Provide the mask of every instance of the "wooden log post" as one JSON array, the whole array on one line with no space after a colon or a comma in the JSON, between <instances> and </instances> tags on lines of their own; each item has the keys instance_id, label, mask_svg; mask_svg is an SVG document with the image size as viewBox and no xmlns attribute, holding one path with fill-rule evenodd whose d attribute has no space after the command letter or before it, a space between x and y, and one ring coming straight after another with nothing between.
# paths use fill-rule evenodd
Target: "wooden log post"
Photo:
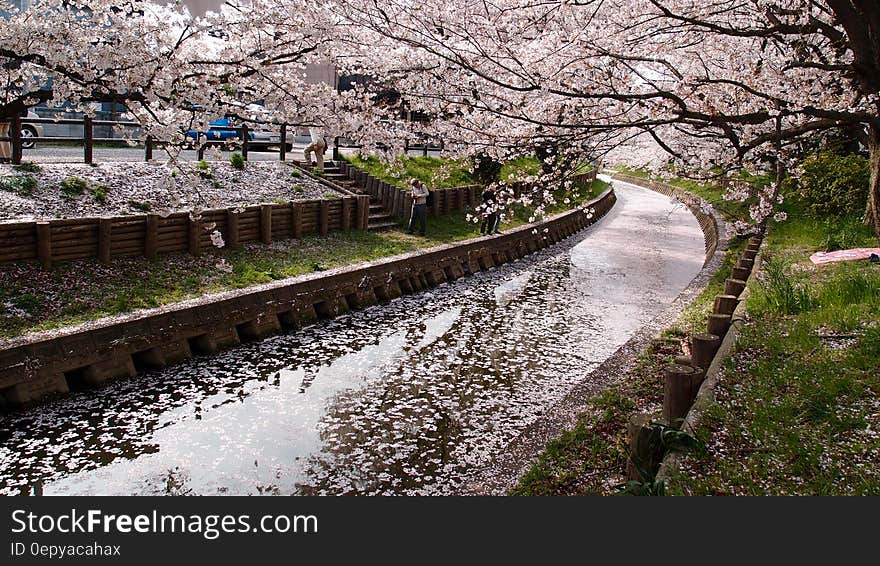
<instances>
[{"instance_id":1,"label":"wooden log post","mask_svg":"<svg viewBox=\"0 0 880 566\"><path fill-rule=\"evenodd\" d=\"M36 224L37 246L38 258L43 269L50 269L52 265L52 253L51 230L51 226L50 222L44 221L38 221Z\"/></svg>"},{"instance_id":2,"label":"wooden log post","mask_svg":"<svg viewBox=\"0 0 880 566\"><path fill-rule=\"evenodd\" d=\"M201 218L191 214L189 217L188 232L188 250L190 254L196 257L201 256Z\"/></svg>"},{"instance_id":3,"label":"wooden log post","mask_svg":"<svg viewBox=\"0 0 880 566\"><path fill-rule=\"evenodd\" d=\"M292 208L292 225L293 237L298 240L301 240L303 231L302 226L303 208L302 203L294 202Z\"/></svg>"},{"instance_id":4,"label":"wooden log post","mask_svg":"<svg viewBox=\"0 0 880 566\"><path fill-rule=\"evenodd\" d=\"M743 281L747 281L750 275L751 270L746 268L738 267L734 267L731 272L731 279Z\"/></svg>"},{"instance_id":5,"label":"wooden log post","mask_svg":"<svg viewBox=\"0 0 880 566\"><path fill-rule=\"evenodd\" d=\"M406 226L408 226L412 216L413 203L411 193L404 193L403 212L403 219Z\"/></svg>"},{"instance_id":6,"label":"wooden log post","mask_svg":"<svg viewBox=\"0 0 880 566\"><path fill-rule=\"evenodd\" d=\"M200 162L204 160L204 156L206 145L207 145L205 141L203 141L201 133L197 135L197 158Z\"/></svg>"},{"instance_id":7,"label":"wooden log post","mask_svg":"<svg viewBox=\"0 0 880 566\"><path fill-rule=\"evenodd\" d=\"M691 337L690 344L691 358L696 366L703 368L707 371L711 363L720 346L721 340L719 336L712 334L696 334Z\"/></svg>"},{"instance_id":8,"label":"wooden log post","mask_svg":"<svg viewBox=\"0 0 880 566\"><path fill-rule=\"evenodd\" d=\"M98 243L98 258L100 262L106 265L110 265L111 255L112 227L112 218L99 218Z\"/></svg>"},{"instance_id":9,"label":"wooden log post","mask_svg":"<svg viewBox=\"0 0 880 566\"><path fill-rule=\"evenodd\" d=\"M742 293L746 286L746 282L743 280L729 278L725 280L724 290L724 294L739 297Z\"/></svg>"},{"instance_id":10,"label":"wooden log post","mask_svg":"<svg viewBox=\"0 0 880 566\"><path fill-rule=\"evenodd\" d=\"M365 230L366 228L363 224L363 220L365 217L365 210L368 211L369 207L369 197L365 195L358 195L356 198L355 225L355 230Z\"/></svg>"},{"instance_id":11,"label":"wooden log post","mask_svg":"<svg viewBox=\"0 0 880 566\"><path fill-rule=\"evenodd\" d=\"M319 220L319 232L322 237L326 237L329 232L329 201L326 199L320 201Z\"/></svg>"},{"instance_id":12,"label":"wooden log post","mask_svg":"<svg viewBox=\"0 0 880 566\"><path fill-rule=\"evenodd\" d=\"M158 240L158 236L159 214L147 214L146 218L145 239L144 256L149 259L153 259L157 256Z\"/></svg>"},{"instance_id":13,"label":"wooden log post","mask_svg":"<svg viewBox=\"0 0 880 566\"><path fill-rule=\"evenodd\" d=\"M713 306L713 313L719 314L732 315L738 304L738 297L731 295L716 295Z\"/></svg>"},{"instance_id":14,"label":"wooden log post","mask_svg":"<svg viewBox=\"0 0 880 566\"><path fill-rule=\"evenodd\" d=\"M663 418L669 426L680 428L683 420L686 416L690 408L693 376L698 370L693 367L684 365L672 364L665 367L664 379Z\"/></svg>"},{"instance_id":15,"label":"wooden log post","mask_svg":"<svg viewBox=\"0 0 880 566\"><path fill-rule=\"evenodd\" d=\"M235 250L240 247L239 214L240 213L233 209L227 209L227 231L225 245L226 243L227 248Z\"/></svg>"},{"instance_id":16,"label":"wooden log post","mask_svg":"<svg viewBox=\"0 0 880 566\"><path fill-rule=\"evenodd\" d=\"M727 332L731 324L731 316L726 314L716 313L708 314L707 321L707 333L715 335L723 339Z\"/></svg>"},{"instance_id":17,"label":"wooden log post","mask_svg":"<svg viewBox=\"0 0 880 566\"><path fill-rule=\"evenodd\" d=\"M433 197L432 208L431 212L432 216L436 217L440 215L440 199L441 195L440 191L434 190L433 193L434 193Z\"/></svg>"},{"instance_id":18,"label":"wooden log post","mask_svg":"<svg viewBox=\"0 0 880 566\"><path fill-rule=\"evenodd\" d=\"M86 164L93 164L93 119L87 115L83 120L83 126L84 160Z\"/></svg>"},{"instance_id":19,"label":"wooden log post","mask_svg":"<svg viewBox=\"0 0 880 566\"><path fill-rule=\"evenodd\" d=\"M651 423L653 419L651 415L642 413L634 415L630 418L627 424L627 434L629 451L626 470L627 480L640 482L647 481L649 477L642 477L640 470L644 470L647 474L651 474L654 470L645 470L645 466L651 466L658 455L650 453L653 449L650 442L652 431Z\"/></svg>"},{"instance_id":20,"label":"wooden log post","mask_svg":"<svg viewBox=\"0 0 880 566\"><path fill-rule=\"evenodd\" d=\"M147 135L145 139L144 149L144 153L145 161L148 162L153 159L153 139L152 135Z\"/></svg>"},{"instance_id":21,"label":"wooden log post","mask_svg":"<svg viewBox=\"0 0 880 566\"><path fill-rule=\"evenodd\" d=\"M272 213L273 205L269 204L262 204L260 208L260 238L262 243L267 245L272 243Z\"/></svg>"},{"instance_id":22,"label":"wooden log post","mask_svg":"<svg viewBox=\"0 0 880 566\"><path fill-rule=\"evenodd\" d=\"M343 197L341 205L341 228L343 232L349 232L351 229L351 219L352 197L347 196Z\"/></svg>"}]
</instances>

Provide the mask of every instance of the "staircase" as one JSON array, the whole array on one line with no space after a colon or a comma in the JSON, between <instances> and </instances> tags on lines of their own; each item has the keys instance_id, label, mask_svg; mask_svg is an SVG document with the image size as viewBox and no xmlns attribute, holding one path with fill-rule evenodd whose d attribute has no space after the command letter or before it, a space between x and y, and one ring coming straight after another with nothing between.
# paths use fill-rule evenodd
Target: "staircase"
<instances>
[{"instance_id":1,"label":"staircase","mask_svg":"<svg viewBox=\"0 0 880 566\"><path fill-rule=\"evenodd\" d=\"M366 194L365 187L360 186L355 180L342 173L338 163L333 161L324 161L324 174L317 176L311 173L311 165L304 162L294 161L312 177L318 180L324 179L350 192L360 194ZM370 195L370 201L368 221L368 230L375 231L399 227L399 223L394 217L391 212L384 207L376 196Z\"/></svg>"}]
</instances>

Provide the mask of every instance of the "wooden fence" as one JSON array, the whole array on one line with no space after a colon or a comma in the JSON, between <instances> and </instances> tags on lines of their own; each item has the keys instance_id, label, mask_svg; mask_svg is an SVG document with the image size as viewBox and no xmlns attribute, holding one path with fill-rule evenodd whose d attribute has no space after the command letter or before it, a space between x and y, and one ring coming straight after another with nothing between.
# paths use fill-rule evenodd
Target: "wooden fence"
<instances>
[{"instance_id":1,"label":"wooden fence","mask_svg":"<svg viewBox=\"0 0 880 566\"><path fill-rule=\"evenodd\" d=\"M0 263L25 260L39 259L44 268L49 268L54 262L95 257L108 264L114 257L137 256L154 257L160 254L187 252L195 256L212 247L211 234L216 230L222 234L226 247L234 249L246 242L259 241L265 244L285 238L298 238L310 234L326 235L332 230L366 230L369 205L368 196L292 202L287 204L264 204L239 208L208 210L195 217L185 212L163 216L156 214L93 218L66 219L17 223L0 223Z\"/></svg>"}]
</instances>

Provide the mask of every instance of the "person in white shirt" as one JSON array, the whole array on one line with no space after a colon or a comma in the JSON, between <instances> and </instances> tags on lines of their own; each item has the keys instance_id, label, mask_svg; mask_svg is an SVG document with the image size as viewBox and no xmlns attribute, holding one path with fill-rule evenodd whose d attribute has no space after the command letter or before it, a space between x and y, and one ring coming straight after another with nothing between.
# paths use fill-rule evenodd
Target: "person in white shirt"
<instances>
[{"instance_id":1,"label":"person in white shirt","mask_svg":"<svg viewBox=\"0 0 880 566\"><path fill-rule=\"evenodd\" d=\"M312 142L304 148L304 156L306 165L310 164L317 167L320 172L324 172L324 154L327 148L327 144L323 134L323 129L316 127L309 127L309 134ZM316 156L314 161L309 158L312 153Z\"/></svg>"},{"instance_id":2,"label":"person in white shirt","mask_svg":"<svg viewBox=\"0 0 880 566\"><path fill-rule=\"evenodd\" d=\"M428 189L419 180L414 178L411 182L412 211L408 230L408 234L413 234L415 226L416 220L418 220L420 229L420 235L425 237L426 233L427 200L429 193Z\"/></svg>"}]
</instances>

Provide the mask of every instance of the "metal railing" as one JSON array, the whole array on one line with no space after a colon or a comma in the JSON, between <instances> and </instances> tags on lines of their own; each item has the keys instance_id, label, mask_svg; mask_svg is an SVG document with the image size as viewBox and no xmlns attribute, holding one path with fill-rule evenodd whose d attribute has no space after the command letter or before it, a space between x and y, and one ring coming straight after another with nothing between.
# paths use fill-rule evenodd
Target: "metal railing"
<instances>
[{"instance_id":1,"label":"metal railing","mask_svg":"<svg viewBox=\"0 0 880 566\"><path fill-rule=\"evenodd\" d=\"M61 119L12 117L9 121L9 136L0 136L0 142L11 142L11 163L21 164L23 156L23 144L27 141L38 143L55 143L78 142L83 145L83 161L88 164L93 164L95 144L126 146L131 144L131 139L111 137L95 137L95 126L101 126L138 128L142 127L140 123L131 121L98 120L88 117L80 119ZM288 124L279 124L280 133L278 141L272 140L250 139L250 132L254 131L245 124L241 126L222 128L227 131L232 130L236 132L236 138L223 140L214 140L199 131L197 140L188 135L185 141L174 144L183 149L196 150L199 161L204 159L205 148L210 144L221 145L231 145L239 149L244 159L248 160L248 152L254 149L278 146L278 161L286 161L287 155L293 148L293 143L288 134ZM26 124L70 125L82 127L82 136L40 136L36 138L26 138L22 136L22 127ZM403 148L406 154L415 151L427 156L429 151L442 151L444 147L443 139L436 143L424 141L420 144L411 144L405 139ZM174 143L156 139L148 134L143 140L144 160L149 161L153 159L154 150L158 147L167 146ZM347 143L346 138L337 135L333 142L333 159L337 161L341 159L340 148L361 149L361 145Z\"/></svg>"},{"instance_id":2,"label":"metal railing","mask_svg":"<svg viewBox=\"0 0 880 566\"><path fill-rule=\"evenodd\" d=\"M83 146L83 161L88 164L94 163L94 154L95 144L112 144L122 146L130 145L130 139L118 138L95 137L94 132L96 126L141 128L141 124L130 121L97 120L87 117L80 119L58 119L13 117L9 121L9 136L0 136L0 142L9 142L11 146L11 163L21 164L23 156L23 144L27 141L38 143L51 143L80 142ZM250 139L250 128L246 125L222 129L235 131L236 137L232 139L214 141L200 131L197 140L188 135L185 142L175 144L180 148L197 150L199 160L203 160L205 149L210 143L229 144L239 147L244 159L247 160L249 150L261 147L271 147L279 144L278 156L280 161L285 161L289 148L287 124L280 124L280 141ZM78 137L74 136L40 136L36 138L26 138L22 136L22 127L26 124L76 125L82 126L82 135ZM148 135L143 139L144 156L145 162L152 159L155 148L173 144Z\"/></svg>"}]
</instances>

